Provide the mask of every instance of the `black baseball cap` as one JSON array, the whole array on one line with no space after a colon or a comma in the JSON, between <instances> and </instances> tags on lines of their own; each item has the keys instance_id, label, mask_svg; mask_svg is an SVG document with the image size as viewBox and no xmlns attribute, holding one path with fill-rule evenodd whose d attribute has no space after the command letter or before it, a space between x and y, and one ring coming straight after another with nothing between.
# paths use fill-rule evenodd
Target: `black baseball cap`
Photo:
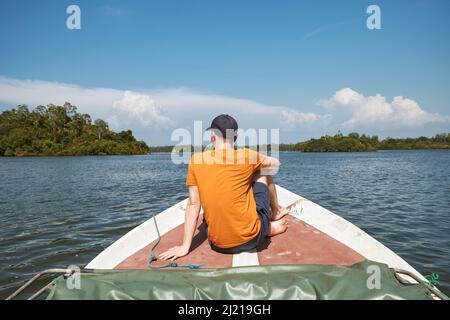
<instances>
[{"instance_id":1,"label":"black baseball cap","mask_svg":"<svg viewBox=\"0 0 450 320\"><path fill-rule=\"evenodd\" d=\"M216 129L220 131L222 133L222 137L226 137L227 130L231 130L236 131L238 130L238 126L237 122L234 118L229 115L225 114L222 114L214 118L210 126L206 130Z\"/></svg>"}]
</instances>

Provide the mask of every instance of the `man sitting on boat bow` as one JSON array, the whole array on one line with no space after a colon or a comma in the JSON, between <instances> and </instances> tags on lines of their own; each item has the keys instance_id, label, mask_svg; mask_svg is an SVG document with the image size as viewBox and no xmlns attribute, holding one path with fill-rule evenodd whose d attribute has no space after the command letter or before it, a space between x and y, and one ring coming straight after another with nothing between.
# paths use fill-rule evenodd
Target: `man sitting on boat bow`
<instances>
[{"instance_id":1,"label":"man sitting on boat bow","mask_svg":"<svg viewBox=\"0 0 450 320\"><path fill-rule=\"evenodd\" d=\"M269 171L276 171L280 165L279 160L262 154L247 148L234 149L234 143L236 142L238 125L235 119L228 115L220 115L212 121L211 126L206 130L211 130L211 142L214 149L205 152L194 154L190 161L186 180L186 184L189 188L189 197L185 219L183 243L179 246L175 246L161 254L159 258L165 260L174 260L188 254L194 235L201 207L203 208L209 242L212 249L218 252L232 254L254 249L260 245L268 235L270 237L287 231L287 222L284 216L288 213L286 209L279 206L274 182L271 176L265 174Z\"/></svg>"}]
</instances>

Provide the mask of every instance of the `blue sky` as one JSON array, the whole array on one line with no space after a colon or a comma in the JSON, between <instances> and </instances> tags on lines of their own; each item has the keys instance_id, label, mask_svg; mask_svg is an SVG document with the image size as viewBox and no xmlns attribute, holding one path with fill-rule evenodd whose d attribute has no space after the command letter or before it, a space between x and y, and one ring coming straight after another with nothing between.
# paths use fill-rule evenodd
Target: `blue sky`
<instances>
[{"instance_id":1,"label":"blue sky","mask_svg":"<svg viewBox=\"0 0 450 320\"><path fill-rule=\"evenodd\" d=\"M208 122L214 114L229 113L235 116L243 128L280 128L280 139L284 142L293 142L326 134L356 131L385 136L410 136L429 135L450 130L450 41L449 0L384 1L345 0L311 1L211 1L61 1L1 1L0 5L0 109L6 109L20 103L34 105L72 101L81 111L106 119L115 130L132 128L138 137L153 145L170 143L171 132L177 128L192 128L194 119ZM66 25L66 7L76 3L81 9L81 30L67 30ZM369 30L366 26L367 8L372 3L381 8L382 30Z\"/></svg>"}]
</instances>

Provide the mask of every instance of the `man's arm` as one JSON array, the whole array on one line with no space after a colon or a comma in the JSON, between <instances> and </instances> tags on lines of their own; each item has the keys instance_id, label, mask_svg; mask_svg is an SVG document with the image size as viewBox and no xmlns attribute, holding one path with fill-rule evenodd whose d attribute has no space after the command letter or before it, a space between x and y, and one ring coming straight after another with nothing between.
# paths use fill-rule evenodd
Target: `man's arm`
<instances>
[{"instance_id":1,"label":"man's arm","mask_svg":"<svg viewBox=\"0 0 450 320\"><path fill-rule=\"evenodd\" d=\"M261 175L275 175L278 171L281 164L279 160L273 157L266 156L263 161L261 165Z\"/></svg>"},{"instance_id":2,"label":"man's arm","mask_svg":"<svg viewBox=\"0 0 450 320\"><path fill-rule=\"evenodd\" d=\"M197 224L201 206L198 188L197 186L189 186L189 198L185 216L184 230L184 234L183 241L182 245L173 247L160 255L159 254L159 258L163 260L169 260L173 261L178 258L184 256L188 254L192 241Z\"/></svg>"}]
</instances>

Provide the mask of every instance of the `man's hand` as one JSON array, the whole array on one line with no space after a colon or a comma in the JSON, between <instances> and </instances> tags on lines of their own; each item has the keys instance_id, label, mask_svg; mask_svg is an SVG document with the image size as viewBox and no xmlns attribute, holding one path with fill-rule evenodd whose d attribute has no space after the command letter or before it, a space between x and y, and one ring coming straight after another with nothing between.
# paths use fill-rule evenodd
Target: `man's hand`
<instances>
[{"instance_id":1,"label":"man's hand","mask_svg":"<svg viewBox=\"0 0 450 320\"><path fill-rule=\"evenodd\" d=\"M184 227L184 233L182 245L173 247L160 255L159 254L159 258L163 260L169 260L173 261L178 258L187 255L189 252L196 227L201 207L199 192L197 186L189 186L189 198L186 211Z\"/></svg>"},{"instance_id":2,"label":"man's hand","mask_svg":"<svg viewBox=\"0 0 450 320\"><path fill-rule=\"evenodd\" d=\"M165 260L169 260L173 261L180 257L182 257L188 254L189 250L189 248L185 246L181 245L182 246L176 246L166 251L160 255L159 256L160 259Z\"/></svg>"}]
</instances>

